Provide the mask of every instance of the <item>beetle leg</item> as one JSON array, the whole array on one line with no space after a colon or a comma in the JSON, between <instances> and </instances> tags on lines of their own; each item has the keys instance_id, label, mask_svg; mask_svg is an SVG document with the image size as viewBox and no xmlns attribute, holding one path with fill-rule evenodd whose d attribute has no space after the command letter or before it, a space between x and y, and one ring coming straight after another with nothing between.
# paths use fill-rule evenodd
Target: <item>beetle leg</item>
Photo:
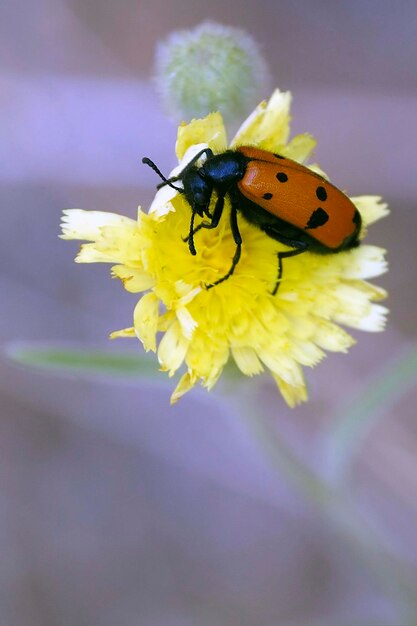
<instances>
[{"instance_id":1,"label":"beetle leg","mask_svg":"<svg viewBox=\"0 0 417 626\"><path fill-rule=\"evenodd\" d=\"M278 274L276 283L271 295L276 295L282 278L283 270L282 259L298 255L308 250L308 243L287 238L276 230L270 227L266 226L262 229L267 235L283 244L293 248L292 250L280 252L277 254L278 260Z\"/></svg>"},{"instance_id":2,"label":"beetle leg","mask_svg":"<svg viewBox=\"0 0 417 626\"><path fill-rule=\"evenodd\" d=\"M195 234L194 222L196 213L197 212L193 210L191 216L189 235L187 237L184 241L188 241L188 244L189 250L192 255L196 255L196 251L194 241L194 232Z\"/></svg>"},{"instance_id":3,"label":"beetle leg","mask_svg":"<svg viewBox=\"0 0 417 626\"><path fill-rule=\"evenodd\" d=\"M222 277L220 279L209 285L206 285L206 289L209 289L223 282L229 278L234 272L236 266L240 260L241 252L242 239L239 231L237 219L237 213L238 207L237 203L232 201L231 207L230 218L231 228L234 240L236 244L236 248L235 253L233 257L231 266L227 273Z\"/></svg>"},{"instance_id":4,"label":"beetle leg","mask_svg":"<svg viewBox=\"0 0 417 626\"><path fill-rule=\"evenodd\" d=\"M307 247L306 243L306 247L298 248L289 251L279 252L277 256L278 256L278 274L276 283L271 295L276 295L281 282L283 270L282 259L298 255L306 251Z\"/></svg>"},{"instance_id":5,"label":"beetle leg","mask_svg":"<svg viewBox=\"0 0 417 626\"><path fill-rule=\"evenodd\" d=\"M196 230L200 230L201 228L212 229L217 227L221 218L224 206L224 194L218 196L213 213L211 216L211 222L203 222L197 226ZM204 212L210 216L207 208Z\"/></svg>"},{"instance_id":6,"label":"beetle leg","mask_svg":"<svg viewBox=\"0 0 417 626\"><path fill-rule=\"evenodd\" d=\"M224 205L224 195L218 196L213 214L209 214L208 209L203 209L204 213L211 217L211 222L207 222L203 221L195 227L192 228L192 235L193 235L203 228L208 229L212 229L217 227L219 223L223 211ZM191 233L191 228L189 234L189 235L182 240L185 242L190 241ZM196 212L197 211L193 210L192 219L192 224L194 224L194 217Z\"/></svg>"},{"instance_id":7,"label":"beetle leg","mask_svg":"<svg viewBox=\"0 0 417 626\"><path fill-rule=\"evenodd\" d=\"M242 244L242 240L238 226L237 218L237 214L238 206L235 202L232 202L231 208L230 215L231 228L234 240L237 245L238 246Z\"/></svg>"}]
</instances>

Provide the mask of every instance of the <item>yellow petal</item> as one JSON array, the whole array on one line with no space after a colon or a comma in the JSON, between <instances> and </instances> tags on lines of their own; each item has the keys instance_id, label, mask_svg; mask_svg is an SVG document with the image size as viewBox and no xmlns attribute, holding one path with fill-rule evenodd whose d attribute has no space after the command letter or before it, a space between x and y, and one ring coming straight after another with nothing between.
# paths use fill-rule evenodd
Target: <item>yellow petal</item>
<instances>
[{"instance_id":1,"label":"yellow petal","mask_svg":"<svg viewBox=\"0 0 417 626\"><path fill-rule=\"evenodd\" d=\"M179 126L176 145L176 153L179 160L182 160L185 154L189 148L198 144L207 144L216 153L224 152L227 148L227 138L222 116L219 112L214 112L202 119L193 119L189 124L184 123Z\"/></svg>"},{"instance_id":2,"label":"yellow petal","mask_svg":"<svg viewBox=\"0 0 417 626\"><path fill-rule=\"evenodd\" d=\"M346 255L346 264L342 274L344 278L355 279L367 279L381 275L387 271L388 265L384 257L386 251L380 247L362 244L362 245L351 251L349 255Z\"/></svg>"},{"instance_id":3,"label":"yellow petal","mask_svg":"<svg viewBox=\"0 0 417 626\"><path fill-rule=\"evenodd\" d=\"M237 365L244 375L253 376L259 374L263 371L263 367L258 357L256 351L252 348L247 346L245 347L232 347L231 349L233 357Z\"/></svg>"},{"instance_id":4,"label":"yellow petal","mask_svg":"<svg viewBox=\"0 0 417 626\"><path fill-rule=\"evenodd\" d=\"M320 348L311 341L303 341L293 339L291 347L291 355L296 361L302 365L311 367L317 364L324 358L325 354Z\"/></svg>"},{"instance_id":5,"label":"yellow petal","mask_svg":"<svg viewBox=\"0 0 417 626\"><path fill-rule=\"evenodd\" d=\"M143 344L146 351L156 351L156 336L158 328L159 312L159 300L155 294L152 292L141 297L134 310L134 327L137 335Z\"/></svg>"},{"instance_id":6,"label":"yellow petal","mask_svg":"<svg viewBox=\"0 0 417 626\"><path fill-rule=\"evenodd\" d=\"M329 177L326 172L325 173L317 163L313 163L307 165L308 168L315 173L327 180L329 180Z\"/></svg>"},{"instance_id":7,"label":"yellow petal","mask_svg":"<svg viewBox=\"0 0 417 626\"><path fill-rule=\"evenodd\" d=\"M384 217L389 214L389 209L387 204L380 196L372 195L353 197L350 198L361 214L364 225L367 226Z\"/></svg>"},{"instance_id":8,"label":"yellow petal","mask_svg":"<svg viewBox=\"0 0 417 626\"><path fill-rule=\"evenodd\" d=\"M304 163L308 159L309 159L317 143L317 142L312 135L308 133L304 133L296 136L281 150L281 154L300 163Z\"/></svg>"},{"instance_id":9,"label":"yellow petal","mask_svg":"<svg viewBox=\"0 0 417 626\"><path fill-rule=\"evenodd\" d=\"M181 326L184 335L187 339L191 339L194 331L197 326L197 322L192 316L188 309L185 306L176 308L176 312L177 318Z\"/></svg>"},{"instance_id":10,"label":"yellow petal","mask_svg":"<svg viewBox=\"0 0 417 626\"><path fill-rule=\"evenodd\" d=\"M366 283L360 282L360 288L356 288L352 285L347 285L341 284L334 288L333 294L337 300L338 304L338 309L333 316L335 321L358 329L374 332L380 331L384 328L387 309L380 305L374 304L369 301L369 294L366 289Z\"/></svg>"},{"instance_id":11,"label":"yellow petal","mask_svg":"<svg viewBox=\"0 0 417 626\"><path fill-rule=\"evenodd\" d=\"M223 369L229 358L229 347L227 341L222 335L222 341L216 344L205 333L199 332L194 335L193 339L190 343L187 354L186 361L188 368L194 371L202 381L203 385L210 390L216 383Z\"/></svg>"},{"instance_id":12,"label":"yellow petal","mask_svg":"<svg viewBox=\"0 0 417 626\"><path fill-rule=\"evenodd\" d=\"M314 341L322 348L329 351L338 352L345 352L357 342L343 329L337 325L325 320L316 317L315 325Z\"/></svg>"},{"instance_id":13,"label":"yellow petal","mask_svg":"<svg viewBox=\"0 0 417 626\"><path fill-rule=\"evenodd\" d=\"M372 303L369 307L368 313L362 316L360 320L357 321L356 328L360 330L371 332L380 332L384 330L386 323L386 319L389 311L386 307Z\"/></svg>"},{"instance_id":14,"label":"yellow petal","mask_svg":"<svg viewBox=\"0 0 417 626\"><path fill-rule=\"evenodd\" d=\"M172 376L183 363L189 344L189 340L186 339L183 334L179 322L175 320L167 330L162 338L158 348L158 358L161 365L161 370L169 372L169 376Z\"/></svg>"},{"instance_id":15,"label":"yellow petal","mask_svg":"<svg viewBox=\"0 0 417 626\"><path fill-rule=\"evenodd\" d=\"M170 403L174 404L185 394L194 387L198 379L195 373L189 370L182 376L173 393L171 396Z\"/></svg>"},{"instance_id":16,"label":"yellow petal","mask_svg":"<svg viewBox=\"0 0 417 626\"><path fill-rule=\"evenodd\" d=\"M171 202L173 198L177 195L178 191L177 191L168 185L165 185L158 190L149 208L149 214L154 214L159 217L166 215L170 212L175 210ZM172 176L178 175L171 172L168 178Z\"/></svg>"},{"instance_id":17,"label":"yellow petal","mask_svg":"<svg viewBox=\"0 0 417 626\"><path fill-rule=\"evenodd\" d=\"M292 408L301 403L306 402L308 398L307 389L304 381L300 384L296 385L292 385L287 382L280 377L274 374L272 374L278 386L281 393L288 405Z\"/></svg>"},{"instance_id":18,"label":"yellow petal","mask_svg":"<svg viewBox=\"0 0 417 626\"><path fill-rule=\"evenodd\" d=\"M272 373L276 375L281 379L287 382L291 386L296 387L302 385L304 380L302 371L300 366L292 357L277 349L271 346L269 349L266 349L259 355L264 364L270 369Z\"/></svg>"},{"instance_id":19,"label":"yellow petal","mask_svg":"<svg viewBox=\"0 0 417 626\"><path fill-rule=\"evenodd\" d=\"M282 92L275 90L268 102L262 102L247 120L241 126L231 144L231 147L236 147L240 145L254 145L265 150L273 152L277 152L280 147L288 141L290 117L289 112L291 101L291 96L290 92Z\"/></svg>"},{"instance_id":20,"label":"yellow petal","mask_svg":"<svg viewBox=\"0 0 417 626\"><path fill-rule=\"evenodd\" d=\"M203 379L203 385L209 392L212 388L213 389L221 375L223 370L224 364L223 364L217 368L213 368L209 376Z\"/></svg>"},{"instance_id":21,"label":"yellow petal","mask_svg":"<svg viewBox=\"0 0 417 626\"><path fill-rule=\"evenodd\" d=\"M88 244L84 244L80 247L80 251L75 258L75 263L93 263L98 262L113 263L119 260L116 251L108 252L110 251L101 249L96 243L90 243Z\"/></svg>"},{"instance_id":22,"label":"yellow petal","mask_svg":"<svg viewBox=\"0 0 417 626\"><path fill-rule=\"evenodd\" d=\"M145 291L152 288L155 283L155 279L152 277L144 270L132 268L124 265L116 265L111 268L112 276L121 279L124 286L127 291L134 293Z\"/></svg>"},{"instance_id":23,"label":"yellow petal","mask_svg":"<svg viewBox=\"0 0 417 626\"><path fill-rule=\"evenodd\" d=\"M63 216L61 225L63 233L59 236L63 239L77 239L90 241L94 241L100 237L102 228L106 226L116 226L129 224L134 221L127 217L121 215L99 211L86 211L79 209L68 209L63 211Z\"/></svg>"},{"instance_id":24,"label":"yellow petal","mask_svg":"<svg viewBox=\"0 0 417 626\"><path fill-rule=\"evenodd\" d=\"M109 336L110 339L123 338L132 338L136 337L136 333L134 327L129 327L131 328L127 328L116 331L113 331Z\"/></svg>"},{"instance_id":25,"label":"yellow petal","mask_svg":"<svg viewBox=\"0 0 417 626\"><path fill-rule=\"evenodd\" d=\"M194 288L183 280L181 280L175 282L175 291L180 297L178 301L178 306L184 306L188 304L202 291L202 287L200 285Z\"/></svg>"},{"instance_id":26,"label":"yellow petal","mask_svg":"<svg viewBox=\"0 0 417 626\"><path fill-rule=\"evenodd\" d=\"M361 280L350 280L349 283L351 287L360 292L365 296L368 301L377 301L381 300L386 299L387 295L387 291L386 290L367 281Z\"/></svg>"}]
</instances>

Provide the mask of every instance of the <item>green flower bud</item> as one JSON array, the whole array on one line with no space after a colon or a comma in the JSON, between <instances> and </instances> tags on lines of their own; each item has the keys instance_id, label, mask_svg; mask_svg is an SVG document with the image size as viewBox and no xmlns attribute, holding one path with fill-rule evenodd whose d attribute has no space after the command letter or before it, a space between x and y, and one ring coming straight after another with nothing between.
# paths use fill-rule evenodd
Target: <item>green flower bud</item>
<instances>
[{"instance_id":1,"label":"green flower bud","mask_svg":"<svg viewBox=\"0 0 417 626\"><path fill-rule=\"evenodd\" d=\"M191 31L179 31L171 34L166 41L158 46L156 61L156 80L158 88L168 112L179 120L203 117L212 111L220 111L226 121L231 121L247 114L269 91L269 74L267 66L254 40L242 30L209 22L205 22Z\"/></svg>"}]
</instances>

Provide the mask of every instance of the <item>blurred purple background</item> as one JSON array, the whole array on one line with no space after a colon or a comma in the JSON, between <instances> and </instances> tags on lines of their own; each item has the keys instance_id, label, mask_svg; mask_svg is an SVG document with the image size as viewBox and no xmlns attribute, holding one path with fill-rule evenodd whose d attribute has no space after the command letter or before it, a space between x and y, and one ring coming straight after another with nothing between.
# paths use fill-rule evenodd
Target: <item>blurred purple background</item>
<instances>
[{"instance_id":1,"label":"blurred purple background","mask_svg":"<svg viewBox=\"0 0 417 626\"><path fill-rule=\"evenodd\" d=\"M175 126L165 117L150 79L155 43L174 29L192 27L207 18L248 30L261 45L277 86L294 92L293 132L310 131L319 141L315 157L332 179L351 194L382 194L390 204L392 215L371 229L370 242L389 248L390 273L375 282L389 289L390 322L384 335L357 333L358 344L349 355L333 355L308 375L311 402L292 411L286 407L267 377L257 386L249 379L238 392L264 408L263 423L321 475L329 474L325 451L335 421L358 396L366 400L382 372L416 344L417 187L417 4L406 0L274 1L213 0L209 3L187 1L3 0L0 6L0 93L1 285L3 308L0 324L2 346L12 340L69 341L106 348L109 331L130 325L135 298L108 276L108 266L74 266L77 245L57 240L61 210L70 207L115 211L135 217L137 204L149 205L156 177L139 162L144 154L156 160L163 172L174 165ZM297 490L285 474L274 468L225 387L210 394L196 390L173 409L169 405L170 385L164 379L134 383L55 376L19 367L2 357L0 384L0 625L13 626L409 626L399 618L405 606L379 582L333 522ZM342 488L376 529L417 590L417 461L416 422L417 386L412 383L366 414L368 426ZM119 342L110 349L140 351L139 344Z\"/></svg>"}]
</instances>

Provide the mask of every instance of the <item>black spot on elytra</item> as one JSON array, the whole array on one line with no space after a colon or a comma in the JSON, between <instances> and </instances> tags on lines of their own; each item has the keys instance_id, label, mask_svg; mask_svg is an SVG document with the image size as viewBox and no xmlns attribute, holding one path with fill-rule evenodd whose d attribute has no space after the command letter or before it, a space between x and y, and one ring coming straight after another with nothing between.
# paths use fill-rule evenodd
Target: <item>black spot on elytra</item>
<instances>
[{"instance_id":1,"label":"black spot on elytra","mask_svg":"<svg viewBox=\"0 0 417 626\"><path fill-rule=\"evenodd\" d=\"M314 229L319 227L325 224L329 220L329 216L323 208L319 207L314 210L309 219L305 229Z\"/></svg>"},{"instance_id":2,"label":"black spot on elytra","mask_svg":"<svg viewBox=\"0 0 417 626\"><path fill-rule=\"evenodd\" d=\"M361 218L360 214L358 210L355 210L353 218L353 223L356 225L360 224L361 220Z\"/></svg>"},{"instance_id":3,"label":"black spot on elytra","mask_svg":"<svg viewBox=\"0 0 417 626\"><path fill-rule=\"evenodd\" d=\"M283 183L287 182L288 178L288 176L283 172L278 172L276 176L277 180L281 183Z\"/></svg>"},{"instance_id":4,"label":"black spot on elytra","mask_svg":"<svg viewBox=\"0 0 417 626\"><path fill-rule=\"evenodd\" d=\"M326 201L327 197L327 193L325 188L322 186L318 186L316 190L316 194L317 198L321 201Z\"/></svg>"},{"instance_id":5,"label":"black spot on elytra","mask_svg":"<svg viewBox=\"0 0 417 626\"><path fill-rule=\"evenodd\" d=\"M264 200L265 199L268 200L272 198L273 196L273 194L268 192L263 195Z\"/></svg>"}]
</instances>

